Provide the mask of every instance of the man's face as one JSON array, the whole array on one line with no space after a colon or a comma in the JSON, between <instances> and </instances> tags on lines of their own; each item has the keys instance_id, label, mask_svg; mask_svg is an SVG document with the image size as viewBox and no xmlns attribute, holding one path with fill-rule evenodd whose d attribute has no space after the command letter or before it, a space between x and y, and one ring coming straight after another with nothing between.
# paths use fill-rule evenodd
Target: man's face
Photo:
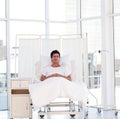
<instances>
[{"instance_id":1,"label":"man's face","mask_svg":"<svg viewBox=\"0 0 120 119\"><path fill-rule=\"evenodd\" d=\"M60 55L56 53L54 54L53 55L51 59L52 63L59 63L60 57L58 56Z\"/></svg>"}]
</instances>

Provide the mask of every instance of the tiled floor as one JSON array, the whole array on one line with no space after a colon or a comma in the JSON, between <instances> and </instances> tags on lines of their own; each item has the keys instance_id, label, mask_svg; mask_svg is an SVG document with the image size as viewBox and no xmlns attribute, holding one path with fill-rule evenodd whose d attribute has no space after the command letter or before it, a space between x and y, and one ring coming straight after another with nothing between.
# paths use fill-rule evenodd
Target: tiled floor
<instances>
[{"instance_id":1,"label":"tiled floor","mask_svg":"<svg viewBox=\"0 0 120 119\"><path fill-rule=\"evenodd\" d=\"M82 112L82 111L77 115L73 118L68 115L51 115L47 116L47 115L43 118L41 119L120 119L120 114L119 110L117 115L115 115L116 111L117 110L103 110L102 108L101 113L100 111L99 113L97 108L89 108L87 109L88 111L88 116L85 115L87 114ZM0 111L0 119L9 119L8 115L8 111ZM32 119L40 119L38 116L38 115L37 111L33 111L33 114ZM19 119L21 119L20 117Z\"/></svg>"}]
</instances>

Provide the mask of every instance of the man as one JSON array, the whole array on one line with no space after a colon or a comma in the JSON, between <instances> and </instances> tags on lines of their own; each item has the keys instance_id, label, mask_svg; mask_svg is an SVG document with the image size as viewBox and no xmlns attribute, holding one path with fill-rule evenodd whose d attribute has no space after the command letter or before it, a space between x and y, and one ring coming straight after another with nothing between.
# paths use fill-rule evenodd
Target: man
<instances>
[{"instance_id":1,"label":"man","mask_svg":"<svg viewBox=\"0 0 120 119\"><path fill-rule=\"evenodd\" d=\"M43 81L49 78L56 77L60 77L64 78L68 80L71 80L71 75L70 77L71 71L69 70L64 66L60 65L60 54L58 50L53 50L50 55L51 59L51 65L44 68L43 72L42 70L42 76L41 74L40 80Z\"/></svg>"},{"instance_id":2,"label":"man","mask_svg":"<svg viewBox=\"0 0 120 119\"><path fill-rule=\"evenodd\" d=\"M41 82L36 84L31 84L29 87L29 89L32 100L34 107L38 108L44 106L48 104L55 99L60 97L69 98L76 101L81 101L86 100L86 99L88 95L88 91L86 87L83 83L78 83L72 82L71 75L71 70L65 65L60 64L60 55L59 51L55 50L53 51L52 51L50 55L51 59L51 64L47 66L45 66L41 73L41 77L40 78Z\"/></svg>"}]
</instances>

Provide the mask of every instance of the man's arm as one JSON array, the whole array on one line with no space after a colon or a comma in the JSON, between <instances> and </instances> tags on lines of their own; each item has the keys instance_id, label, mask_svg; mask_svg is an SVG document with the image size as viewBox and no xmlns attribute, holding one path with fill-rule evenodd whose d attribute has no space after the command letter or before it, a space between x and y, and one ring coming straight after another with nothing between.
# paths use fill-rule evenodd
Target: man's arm
<instances>
[{"instance_id":1,"label":"man's arm","mask_svg":"<svg viewBox=\"0 0 120 119\"><path fill-rule=\"evenodd\" d=\"M46 78L46 76L42 74L40 78L41 81L44 81Z\"/></svg>"},{"instance_id":2,"label":"man's arm","mask_svg":"<svg viewBox=\"0 0 120 119\"><path fill-rule=\"evenodd\" d=\"M66 78L71 81L72 81L71 76L72 75L68 75Z\"/></svg>"},{"instance_id":3,"label":"man's arm","mask_svg":"<svg viewBox=\"0 0 120 119\"><path fill-rule=\"evenodd\" d=\"M50 75L46 77L46 76L42 74L40 80L43 81L47 79L48 78L57 77L61 77L66 79L70 81L71 81L71 76L70 75L66 76L56 73L51 75Z\"/></svg>"},{"instance_id":4,"label":"man's arm","mask_svg":"<svg viewBox=\"0 0 120 119\"><path fill-rule=\"evenodd\" d=\"M42 74L40 78L41 81L43 81L47 79L47 78L58 77L57 73L53 74L52 74L48 76L46 76Z\"/></svg>"},{"instance_id":5,"label":"man's arm","mask_svg":"<svg viewBox=\"0 0 120 119\"><path fill-rule=\"evenodd\" d=\"M53 75L56 77L61 77L71 81L71 76L70 75L66 76L65 76L57 73Z\"/></svg>"}]
</instances>

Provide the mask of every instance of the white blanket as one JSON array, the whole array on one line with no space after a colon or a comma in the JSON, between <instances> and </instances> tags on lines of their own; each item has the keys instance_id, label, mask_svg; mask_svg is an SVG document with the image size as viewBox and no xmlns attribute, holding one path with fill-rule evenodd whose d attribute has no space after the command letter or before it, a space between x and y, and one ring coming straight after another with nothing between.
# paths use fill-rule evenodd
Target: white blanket
<instances>
[{"instance_id":1,"label":"white blanket","mask_svg":"<svg viewBox=\"0 0 120 119\"><path fill-rule=\"evenodd\" d=\"M29 89L30 94L34 108L38 108L46 105L53 101L55 99L60 97L69 98L75 101L82 101L86 100L88 96L88 92L87 88L85 84L80 82L72 82L67 80L63 78L57 77L52 78L46 79L46 80L39 83L34 84L30 84Z\"/></svg>"}]
</instances>

